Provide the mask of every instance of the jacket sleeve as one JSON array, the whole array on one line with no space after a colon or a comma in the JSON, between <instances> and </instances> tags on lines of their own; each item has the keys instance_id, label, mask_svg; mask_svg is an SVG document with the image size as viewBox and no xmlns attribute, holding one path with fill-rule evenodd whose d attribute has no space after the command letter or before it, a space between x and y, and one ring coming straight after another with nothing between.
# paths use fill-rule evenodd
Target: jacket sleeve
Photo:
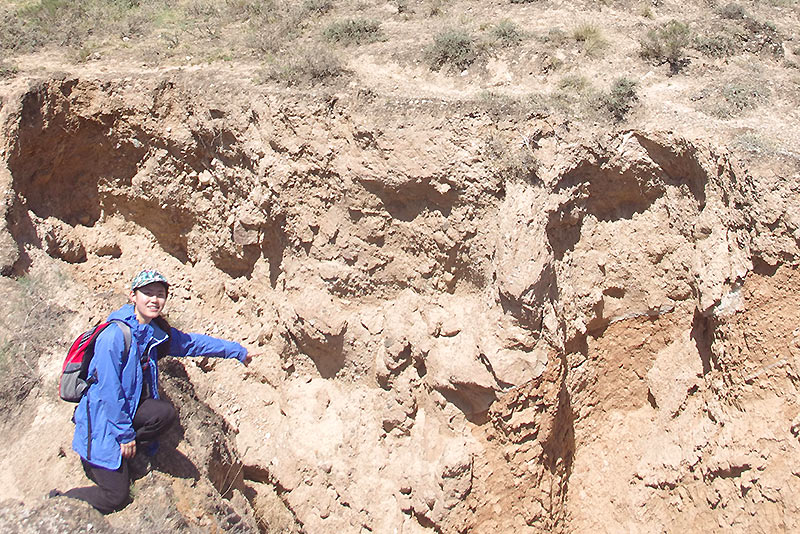
<instances>
[{"instance_id":1,"label":"jacket sleeve","mask_svg":"<svg viewBox=\"0 0 800 534\"><path fill-rule=\"evenodd\" d=\"M130 400L126 398L122 385L123 359L127 360L128 355L123 356L124 348L124 337L120 329L115 327L109 327L97 337L93 361L98 382L93 387L92 394L102 406L108 422L115 431L118 443L126 443L134 440L136 435L132 425L132 417L128 413L130 408L129 404Z\"/></svg>"},{"instance_id":2,"label":"jacket sleeve","mask_svg":"<svg viewBox=\"0 0 800 534\"><path fill-rule=\"evenodd\" d=\"M225 340L202 334L190 333L185 333L172 327L170 337L170 347L169 354L177 357L192 356L217 357L224 358L234 358L240 361L244 361L247 355L247 351L241 344L234 342Z\"/></svg>"}]
</instances>

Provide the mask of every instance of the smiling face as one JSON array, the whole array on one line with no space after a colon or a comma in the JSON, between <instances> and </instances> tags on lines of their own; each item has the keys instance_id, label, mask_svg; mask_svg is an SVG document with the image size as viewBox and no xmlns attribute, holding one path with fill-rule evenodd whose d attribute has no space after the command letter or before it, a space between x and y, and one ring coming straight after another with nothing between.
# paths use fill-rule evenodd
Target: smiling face
<instances>
[{"instance_id":1,"label":"smiling face","mask_svg":"<svg viewBox=\"0 0 800 534\"><path fill-rule=\"evenodd\" d=\"M129 297L131 302L134 306L137 319L139 323L146 324L158 317L163 310L167 296L167 287L162 283L158 282L154 282L141 287L130 293Z\"/></svg>"}]
</instances>

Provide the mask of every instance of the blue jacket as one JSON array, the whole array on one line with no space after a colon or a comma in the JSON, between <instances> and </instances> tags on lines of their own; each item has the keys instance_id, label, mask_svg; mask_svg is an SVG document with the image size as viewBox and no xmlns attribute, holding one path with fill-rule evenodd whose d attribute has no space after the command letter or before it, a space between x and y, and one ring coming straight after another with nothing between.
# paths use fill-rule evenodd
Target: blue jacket
<instances>
[{"instance_id":1,"label":"blue jacket","mask_svg":"<svg viewBox=\"0 0 800 534\"><path fill-rule=\"evenodd\" d=\"M240 344L200 334L188 334L172 327L170 337L153 322L149 324L140 324L136 318L133 304L128 304L110 314L109 319L121 319L131 327L131 345L127 357L123 357L124 347L124 336L119 326L112 324L97 337L94 355L88 368L89 376L97 377L97 382L90 386L76 408L74 419L76 424L72 447L83 458L92 464L112 470L120 467L122 458L119 444L134 441L136 434L131 424L138 407L143 387L148 387L152 397L158 398L157 347L169 339L169 354L175 356L202 356L232 358L244 361L248 352ZM143 371L141 360L145 357L149 360L147 377Z\"/></svg>"}]
</instances>

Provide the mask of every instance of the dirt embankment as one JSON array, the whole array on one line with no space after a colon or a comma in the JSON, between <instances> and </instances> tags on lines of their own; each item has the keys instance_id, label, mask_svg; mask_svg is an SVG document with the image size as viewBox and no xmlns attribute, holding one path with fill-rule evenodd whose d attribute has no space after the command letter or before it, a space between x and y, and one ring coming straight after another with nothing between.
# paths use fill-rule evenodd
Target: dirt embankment
<instances>
[{"instance_id":1,"label":"dirt embankment","mask_svg":"<svg viewBox=\"0 0 800 534\"><path fill-rule=\"evenodd\" d=\"M121 302L125 283L141 266L155 266L174 281L169 313L176 326L242 340L263 355L247 370L219 361L171 362L170 396L182 407L182 435L174 436L180 456L161 453L156 472L137 484L145 501L149 492L165 492L182 530L209 528L203 510L217 510L217 526L235 509L234 531L256 523L264 532L459 532L706 531L721 528L755 532L791 530L798 525L796 407L800 222L796 214L798 167L775 160L771 173L747 172L725 151L700 140L652 130L589 136L537 116L508 119L441 101L376 101L368 95L284 95L179 73L151 79L51 79L7 88L1 111L3 211L0 254L4 273L43 283L42 302L64 308L56 317L29 316L63 330L26 375L37 377L2 436L2 497L21 499L29 506L55 484L83 483L77 460L69 450L69 408L57 402L52 386L65 340ZM4 356L24 326L7 321ZM107 520L119 528L144 508L132 508ZM194 389L208 408L180 393ZM2 282L25 301L16 281ZM38 440L45 428L52 442Z\"/></svg>"}]
</instances>

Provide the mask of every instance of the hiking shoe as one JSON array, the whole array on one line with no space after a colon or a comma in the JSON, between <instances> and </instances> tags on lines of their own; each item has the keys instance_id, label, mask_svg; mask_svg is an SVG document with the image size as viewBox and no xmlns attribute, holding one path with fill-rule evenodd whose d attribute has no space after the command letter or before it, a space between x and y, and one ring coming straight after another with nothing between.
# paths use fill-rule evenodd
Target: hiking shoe
<instances>
[{"instance_id":1,"label":"hiking shoe","mask_svg":"<svg viewBox=\"0 0 800 534\"><path fill-rule=\"evenodd\" d=\"M131 479L138 479L142 478L151 472L153 468L151 457L141 454L137 454L134 458L128 461L129 475Z\"/></svg>"}]
</instances>

